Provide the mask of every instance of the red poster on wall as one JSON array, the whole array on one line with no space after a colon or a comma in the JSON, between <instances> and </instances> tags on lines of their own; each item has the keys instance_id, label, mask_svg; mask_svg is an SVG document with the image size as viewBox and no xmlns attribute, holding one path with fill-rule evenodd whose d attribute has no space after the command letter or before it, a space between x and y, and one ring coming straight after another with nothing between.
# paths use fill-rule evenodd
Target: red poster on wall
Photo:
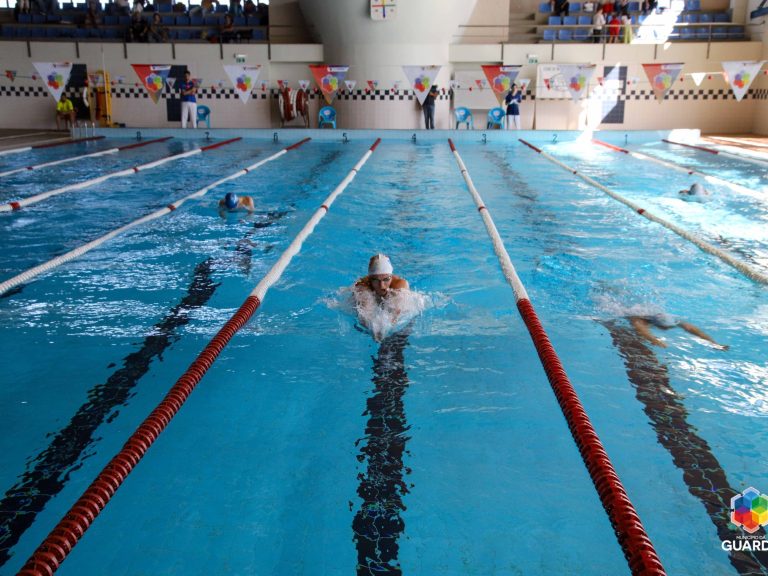
<instances>
[{"instance_id":1,"label":"red poster on wall","mask_svg":"<svg viewBox=\"0 0 768 576\"><path fill-rule=\"evenodd\" d=\"M672 63L670 64L642 64L643 68L650 83L655 96L659 102L663 101L684 67L684 63Z\"/></svg>"},{"instance_id":2,"label":"red poster on wall","mask_svg":"<svg viewBox=\"0 0 768 576\"><path fill-rule=\"evenodd\" d=\"M157 103L166 83L170 69L170 65L156 65L132 64L132 66L145 88L148 92L154 103Z\"/></svg>"},{"instance_id":3,"label":"red poster on wall","mask_svg":"<svg viewBox=\"0 0 768 576\"><path fill-rule=\"evenodd\" d=\"M344 66L310 65L311 72L327 103L330 105L343 82L349 67Z\"/></svg>"}]
</instances>

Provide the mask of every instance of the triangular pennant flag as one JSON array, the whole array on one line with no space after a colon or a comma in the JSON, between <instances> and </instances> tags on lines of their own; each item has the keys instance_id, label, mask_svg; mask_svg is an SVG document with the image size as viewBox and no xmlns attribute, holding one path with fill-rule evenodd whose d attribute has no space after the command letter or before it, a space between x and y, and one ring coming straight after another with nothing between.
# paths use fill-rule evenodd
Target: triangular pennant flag
<instances>
[{"instance_id":1,"label":"triangular pennant flag","mask_svg":"<svg viewBox=\"0 0 768 576\"><path fill-rule=\"evenodd\" d=\"M484 81L481 79L476 79L475 82L478 88L482 90L484 87Z\"/></svg>"},{"instance_id":2,"label":"triangular pennant flag","mask_svg":"<svg viewBox=\"0 0 768 576\"><path fill-rule=\"evenodd\" d=\"M236 93L244 104L248 102L255 87L262 67L257 65L229 64L224 66L225 71L234 87Z\"/></svg>"},{"instance_id":3,"label":"triangular pennant flag","mask_svg":"<svg viewBox=\"0 0 768 576\"><path fill-rule=\"evenodd\" d=\"M763 65L764 61L723 61L722 65L724 69L726 78L732 89L737 101L741 101Z\"/></svg>"},{"instance_id":4,"label":"triangular pennant flag","mask_svg":"<svg viewBox=\"0 0 768 576\"><path fill-rule=\"evenodd\" d=\"M345 80L344 83L346 87L347 91L351 93L354 89L356 85L356 80Z\"/></svg>"},{"instance_id":5,"label":"triangular pennant flag","mask_svg":"<svg viewBox=\"0 0 768 576\"><path fill-rule=\"evenodd\" d=\"M393 84L393 88L392 88L394 92L398 92L400 89L400 81L395 81Z\"/></svg>"},{"instance_id":6,"label":"triangular pennant flag","mask_svg":"<svg viewBox=\"0 0 768 576\"><path fill-rule=\"evenodd\" d=\"M170 77L170 76L166 78L166 83L169 88L172 92L175 86L176 78L174 77Z\"/></svg>"},{"instance_id":7,"label":"triangular pennant flag","mask_svg":"<svg viewBox=\"0 0 768 576\"><path fill-rule=\"evenodd\" d=\"M307 90L309 87L311 83L309 80L299 80L298 82L301 90Z\"/></svg>"},{"instance_id":8,"label":"triangular pennant flag","mask_svg":"<svg viewBox=\"0 0 768 576\"><path fill-rule=\"evenodd\" d=\"M595 69L594 65L569 65L561 64L559 67L560 73L574 102L577 102L583 96L587 89L592 75Z\"/></svg>"},{"instance_id":9,"label":"triangular pennant flag","mask_svg":"<svg viewBox=\"0 0 768 576\"><path fill-rule=\"evenodd\" d=\"M667 94L682 71L684 63L670 63L668 64L644 64L642 65L656 97L659 102L663 101Z\"/></svg>"},{"instance_id":10,"label":"triangular pennant flag","mask_svg":"<svg viewBox=\"0 0 768 576\"><path fill-rule=\"evenodd\" d=\"M414 91L419 103L423 105L424 101L440 70L443 66L403 66L403 70L407 78L410 86Z\"/></svg>"},{"instance_id":11,"label":"triangular pennant flag","mask_svg":"<svg viewBox=\"0 0 768 576\"><path fill-rule=\"evenodd\" d=\"M15 79L17 75L17 71L13 70L5 70L5 76L13 82Z\"/></svg>"},{"instance_id":12,"label":"triangular pennant flag","mask_svg":"<svg viewBox=\"0 0 768 576\"><path fill-rule=\"evenodd\" d=\"M376 80L367 80L367 84L370 91L373 91L377 89L378 85L378 81Z\"/></svg>"},{"instance_id":13,"label":"triangular pennant flag","mask_svg":"<svg viewBox=\"0 0 768 576\"><path fill-rule=\"evenodd\" d=\"M521 68L521 66L509 66L483 65L482 68L488 83L491 87L500 105L502 104L507 93L515 82Z\"/></svg>"},{"instance_id":14,"label":"triangular pennant flag","mask_svg":"<svg viewBox=\"0 0 768 576\"><path fill-rule=\"evenodd\" d=\"M136 73L155 104L157 103L164 88L170 71L170 66L166 65L154 65L132 64L133 69Z\"/></svg>"},{"instance_id":15,"label":"triangular pennant flag","mask_svg":"<svg viewBox=\"0 0 768 576\"><path fill-rule=\"evenodd\" d=\"M516 83L521 86L521 90L524 94L527 91L529 86L531 82L531 79L525 78L518 78Z\"/></svg>"},{"instance_id":16,"label":"triangular pennant flag","mask_svg":"<svg viewBox=\"0 0 768 576\"><path fill-rule=\"evenodd\" d=\"M277 80L278 89L281 90L285 89L284 88L288 87L288 82L284 80Z\"/></svg>"},{"instance_id":17,"label":"triangular pennant flag","mask_svg":"<svg viewBox=\"0 0 768 576\"><path fill-rule=\"evenodd\" d=\"M691 73L690 75L694 82L697 87L700 86L703 80L707 75L706 73Z\"/></svg>"},{"instance_id":18,"label":"triangular pennant flag","mask_svg":"<svg viewBox=\"0 0 768 576\"><path fill-rule=\"evenodd\" d=\"M320 89L328 105L330 105L340 87L349 68L348 66L337 66L315 65L309 65L310 69L316 82Z\"/></svg>"},{"instance_id":19,"label":"triangular pennant flag","mask_svg":"<svg viewBox=\"0 0 768 576\"><path fill-rule=\"evenodd\" d=\"M54 98L58 102L68 83L72 67L72 64L67 62L62 63L44 62L33 62L34 66L45 83L46 87Z\"/></svg>"},{"instance_id":20,"label":"triangular pennant flag","mask_svg":"<svg viewBox=\"0 0 768 576\"><path fill-rule=\"evenodd\" d=\"M457 81L453 80L449 81L449 86L451 90L456 90L459 86Z\"/></svg>"}]
</instances>

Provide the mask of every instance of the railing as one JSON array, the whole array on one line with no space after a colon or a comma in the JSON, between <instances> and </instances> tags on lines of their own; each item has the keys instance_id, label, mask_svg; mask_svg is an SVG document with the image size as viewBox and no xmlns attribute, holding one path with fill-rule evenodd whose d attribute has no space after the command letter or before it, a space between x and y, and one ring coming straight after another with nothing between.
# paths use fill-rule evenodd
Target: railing
<instances>
[{"instance_id":1,"label":"railing","mask_svg":"<svg viewBox=\"0 0 768 576\"><path fill-rule=\"evenodd\" d=\"M89 137L89 127L90 129L90 136L95 136L96 130L96 123L93 121L83 120L85 121L75 121L72 125L70 130L70 134L72 138L85 138Z\"/></svg>"}]
</instances>

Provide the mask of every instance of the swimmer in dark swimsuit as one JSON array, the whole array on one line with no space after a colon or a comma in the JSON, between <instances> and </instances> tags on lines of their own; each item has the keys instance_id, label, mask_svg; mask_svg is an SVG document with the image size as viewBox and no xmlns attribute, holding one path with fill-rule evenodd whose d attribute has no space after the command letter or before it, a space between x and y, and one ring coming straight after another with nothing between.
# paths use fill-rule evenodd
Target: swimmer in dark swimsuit
<instances>
[{"instance_id":1,"label":"swimmer in dark swimsuit","mask_svg":"<svg viewBox=\"0 0 768 576\"><path fill-rule=\"evenodd\" d=\"M710 336L694 325L673 316L667 314L659 313L659 314L643 316L629 316L628 318L632 326L638 334L640 336L652 344L657 346L667 348L666 343L654 336L650 330L651 325L663 330L667 330L675 327L679 327L692 334L715 345L718 348L722 350L728 350L729 346L719 344Z\"/></svg>"},{"instance_id":2,"label":"swimmer in dark swimsuit","mask_svg":"<svg viewBox=\"0 0 768 576\"><path fill-rule=\"evenodd\" d=\"M700 183L696 182L697 183L692 184L690 188L686 190L680 190L679 193L681 199L691 201L701 201L708 200L711 194Z\"/></svg>"}]
</instances>

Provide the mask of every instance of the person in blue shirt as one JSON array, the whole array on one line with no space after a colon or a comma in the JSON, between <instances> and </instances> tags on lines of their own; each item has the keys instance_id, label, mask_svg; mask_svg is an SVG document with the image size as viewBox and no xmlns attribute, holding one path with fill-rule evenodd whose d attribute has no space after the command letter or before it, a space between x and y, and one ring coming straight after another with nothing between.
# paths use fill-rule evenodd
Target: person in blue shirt
<instances>
[{"instance_id":1,"label":"person in blue shirt","mask_svg":"<svg viewBox=\"0 0 768 576\"><path fill-rule=\"evenodd\" d=\"M181 98L181 116L182 128L186 128L188 117L191 118L192 128L197 128L197 111L196 98L197 86L192 80L190 70L185 71L185 80L180 84Z\"/></svg>"},{"instance_id":2,"label":"person in blue shirt","mask_svg":"<svg viewBox=\"0 0 768 576\"><path fill-rule=\"evenodd\" d=\"M519 105L522 100L522 90L517 84L513 84L511 88L508 92L505 98L506 110L506 128L511 129L513 123L515 128L516 129L520 130L520 112Z\"/></svg>"}]
</instances>

